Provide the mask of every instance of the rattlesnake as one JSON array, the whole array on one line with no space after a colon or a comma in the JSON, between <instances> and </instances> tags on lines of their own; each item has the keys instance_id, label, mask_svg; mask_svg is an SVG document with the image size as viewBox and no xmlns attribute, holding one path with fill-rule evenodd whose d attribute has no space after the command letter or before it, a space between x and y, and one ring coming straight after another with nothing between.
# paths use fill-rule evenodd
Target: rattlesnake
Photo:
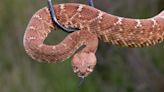
<instances>
[{"instance_id":1,"label":"rattlesnake","mask_svg":"<svg viewBox=\"0 0 164 92\"><path fill-rule=\"evenodd\" d=\"M64 61L65 60L74 54L77 49L82 46L86 46L84 48L73 56L72 63L73 68L74 72L78 74L79 77L85 77L92 72L94 67L96 64L96 58L95 54L98 44L98 40L102 40L102 41L111 43L115 45L126 47L142 47L154 45L163 41L164 37L164 11L154 17L146 19L137 19L125 18L112 15L104 12L92 7L82 4L69 3L65 4L59 4L54 6L56 12L57 18L60 23L66 27L70 27L79 29L80 30L69 34L63 41L56 45L48 45L44 44L44 41L48 35L51 31L51 30L55 28L53 24L47 7L42 8L34 14L29 23L24 35L24 45L25 49L29 56L38 61L43 62L51 63Z\"/></svg>"}]
</instances>

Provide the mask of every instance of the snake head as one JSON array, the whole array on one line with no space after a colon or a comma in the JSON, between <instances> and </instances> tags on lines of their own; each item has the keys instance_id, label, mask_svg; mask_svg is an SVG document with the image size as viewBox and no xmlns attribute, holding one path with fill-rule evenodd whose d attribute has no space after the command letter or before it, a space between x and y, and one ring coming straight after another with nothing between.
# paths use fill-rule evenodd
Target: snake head
<instances>
[{"instance_id":1,"label":"snake head","mask_svg":"<svg viewBox=\"0 0 164 92\"><path fill-rule=\"evenodd\" d=\"M96 64L96 57L94 53L88 53L80 52L82 53L78 53L73 56L72 63L74 73L77 73L78 77L84 78L85 77L89 75L93 70Z\"/></svg>"}]
</instances>

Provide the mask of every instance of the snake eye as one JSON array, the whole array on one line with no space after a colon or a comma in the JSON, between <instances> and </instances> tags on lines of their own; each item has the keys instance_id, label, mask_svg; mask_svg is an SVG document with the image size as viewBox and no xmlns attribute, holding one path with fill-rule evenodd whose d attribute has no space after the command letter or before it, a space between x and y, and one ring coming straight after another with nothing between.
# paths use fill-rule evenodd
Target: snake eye
<instances>
[{"instance_id":1,"label":"snake eye","mask_svg":"<svg viewBox=\"0 0 164 92\"><path fill-rule=\"evenodd\" d=\"M73 66L75 70L79 68L75 66L74 66Z\"/></svg>"},{"instance_id":2,"label":"snake eye","mask_svg":"<svg viewBox=\"0 0 164 92\"><path fill-rule=\"evenodd\" d=\"M93 67L92 66L88 66L87 71L92 72L93 71Z\"/></svg>"},{"instance_id":3,"label":"snake eye","mask_svg":"<svg viewBox=\"0 0 164 92\"><path fill-rule=\"evenodd\" d=\"M91 69L91 66L88 66L88 69Z\"/></svg>"},{"instance_id":4,"label":"snake eye","mask_svg":"<svg viewBox=\"0 0 164 92\"><path fill-rule=\"evenodd\" d=\"M75 73L79 71L78 67L74 66L73 65L73 69L74 73Z\"/></svg>"},{"instance_id":5,"label":"snake eye","mask_svg":"<svg viewBox=\"0 0 164 92\"><path fill-rule=\"evenodd\" d=\"M91 65L87 67L90 69L93 69L94 66Z\"/></svg>"}]
</instances>

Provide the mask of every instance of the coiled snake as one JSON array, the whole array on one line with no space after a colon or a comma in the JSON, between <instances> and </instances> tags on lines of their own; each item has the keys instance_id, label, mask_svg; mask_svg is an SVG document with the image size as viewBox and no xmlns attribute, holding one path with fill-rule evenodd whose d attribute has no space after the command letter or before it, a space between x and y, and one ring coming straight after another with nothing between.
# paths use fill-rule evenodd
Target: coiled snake
<instances>
[{"instance_id":1,"label":"coiled snake","mask_svg":"<svg viewBox=\"0 0 164 92\"><path fill-rule=\"evenodd\" d=\"M40 62L54 63L63 61L72 56L79 47L85 46L83 49L75 54L72 59L72 64L74 72L78 74L79 77L85 77L92 72L96 64L96 58L95 54L98 44L98 40L102 40L102 41L111 43L115 45L126 47L142 47L154 45L163 41L164 37L164 11L154 17L146 19L137 19L125 18L116 16L109 14L97 9L86 5L73 3L67 3L65 4L60 4L54 6L56 12L57 18L60 23L66 27L76 28L80 30L69 34L63 41L56 45L48 45L44 44L44 41L48 35L51 31L51 30L55 28L53 24L47 7L41 9L34 14L29 23L24 35L24 47L28 55L34 59Z\"/></svg>"}]
</instances>

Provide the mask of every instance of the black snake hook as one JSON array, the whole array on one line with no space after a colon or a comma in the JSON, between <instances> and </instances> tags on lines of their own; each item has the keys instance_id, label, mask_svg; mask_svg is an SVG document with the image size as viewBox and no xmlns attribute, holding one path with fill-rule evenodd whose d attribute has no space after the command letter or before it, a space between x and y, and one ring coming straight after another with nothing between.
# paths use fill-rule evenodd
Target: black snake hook
<instances>
[{"instance_id":1,"label":"black snake hook","mask_svg":"<svg viewBox=\"0 0 164 92\"><path fill-rule=\"evenodd\" d=\"M53 6L52 0L48 0L48 6L50 13L51 18L54 24L55 24L64 31L68 33L69 33L76 31L80 31L78 29L72 28L67 28L60 24L57 19L55 12L55 10ZM90 6L95 6L93 4L93 0L88 0L88 2Z\"/></svg>"},{"instance_id":2,"label":"black snake hook","mask_svg":"<svg viewBox=\"0 0 164 92\"><path fill-rule=\"evenodd\" d=\"M68 33L74 32L75 31L79 31L77 29L69 28L64 27L64 26L59 23L56 16L54 6L53 8L52 0L48 0L48 6L52 20L54 24L55 24L64 31Z\"/></svg>"}]
</instances>

